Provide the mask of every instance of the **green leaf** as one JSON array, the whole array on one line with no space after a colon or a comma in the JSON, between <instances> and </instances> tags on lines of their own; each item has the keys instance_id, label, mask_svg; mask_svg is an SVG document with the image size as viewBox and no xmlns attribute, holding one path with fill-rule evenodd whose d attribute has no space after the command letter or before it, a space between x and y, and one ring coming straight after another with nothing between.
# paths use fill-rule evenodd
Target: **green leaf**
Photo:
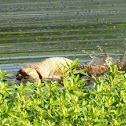
<instances>
[{"instance_id":1,"label":"green leaf","mask_svg":"<svg viewBox=\"0 0 126 126\"><path fill-rule=\"evenodd\" d=\"M79 58L78 58L74 60L72 64L72 68L76 68L78 66Z\"/></svg>"}]
</instances>

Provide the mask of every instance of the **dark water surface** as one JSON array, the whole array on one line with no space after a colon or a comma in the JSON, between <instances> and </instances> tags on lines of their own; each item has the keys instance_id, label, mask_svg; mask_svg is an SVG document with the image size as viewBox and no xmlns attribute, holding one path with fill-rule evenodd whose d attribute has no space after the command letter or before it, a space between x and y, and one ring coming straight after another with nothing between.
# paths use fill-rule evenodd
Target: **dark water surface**
<instances>
[{"instance_id":1,"label":"dark water surface","mask_svg":"<svg viewBox=\"0 0 126 126\"><path fill-rule=\"evenodd\" d=\"M78 57L81 59L80 62L85 62L91 60L88 56L81 51L85 50L92 54L93 52L103 57L103 54L98 50L97 46L99 45L106 49L107 52L117 60L124 50L124 45L126 42L126 0L21 0L1 0L0 3L0 68L9 72L13 74L21 68L24 64L28 63L32 63L39 62L44 59L48 57L58 56L62 56L74 59Z\"/></svg>"}]
</instances>

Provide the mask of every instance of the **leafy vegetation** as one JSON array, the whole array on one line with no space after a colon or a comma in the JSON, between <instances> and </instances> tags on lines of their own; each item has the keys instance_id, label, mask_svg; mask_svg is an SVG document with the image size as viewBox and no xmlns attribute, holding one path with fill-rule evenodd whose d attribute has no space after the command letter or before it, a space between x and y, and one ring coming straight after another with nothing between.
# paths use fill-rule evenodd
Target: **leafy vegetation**
<instances>
[{"instance_id":1,"label":"leafy vegetation","mask_svg":"<svg viewBox=\"0 0 126 126\"><path fill-rule=\"evenodd\" d=\"M86 79L80 77L79 73L85 74L84 71L79 71L71 69L68 76L62 78L62 82L64 86L62 86L57 82L37 82L33 83L27 82L25 86L21 82L20 85L14 84L12 86L8 86L8 82L3 78L8 75L6 72L0 71L0 125L5 126L5 125L14 126L73 126L109 126L107 125L114 126L122 126L126 125L126 72L119 72L116 70L116 66L112 66L109 73L97 79L94 77L95 81L92 88L85 88ZM77 59L73 64L73 67L75 67L77 63Z\"/></svg>"}]
</instances>

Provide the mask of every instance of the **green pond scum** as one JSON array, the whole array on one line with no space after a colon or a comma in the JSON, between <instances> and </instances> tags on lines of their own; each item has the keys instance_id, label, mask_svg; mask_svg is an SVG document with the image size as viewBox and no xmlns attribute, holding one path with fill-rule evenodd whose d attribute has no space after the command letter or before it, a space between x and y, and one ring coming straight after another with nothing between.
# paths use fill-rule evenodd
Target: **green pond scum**
<instances>
[{"instance_id":1,"label":"green pond scum","mask_svg":"<svg viewBox=\"0 0 126 126\"><path fill-rule=\"evenodd\" d=\"M8 86L9 82L4 79L7 76L9 76L9 74L3 71L0 71L0 125L3 126L7 125L10 126L125 126L126 124L126 72L122 71L117 71L117 66L110 66L110 72L102 76L97 79L93 77L95 81L92 88L86 88L85 85L87 80L79 76L79 73L86 75L83 71L71 70L68 76L62 78L62 85L56 81L48 82L36 82L32 83L28 82L24 85L23 83L17 84L13 84L12 86ZM74 66L76 64L77 60L76 60Z\"/></svg>"}]
</instances>

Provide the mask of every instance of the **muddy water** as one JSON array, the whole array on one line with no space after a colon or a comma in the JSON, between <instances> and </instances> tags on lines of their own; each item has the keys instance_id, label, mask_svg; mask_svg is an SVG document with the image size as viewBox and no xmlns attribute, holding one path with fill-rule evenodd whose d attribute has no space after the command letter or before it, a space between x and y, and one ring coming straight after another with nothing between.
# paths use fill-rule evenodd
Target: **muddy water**
<instances>
[{"instance_id":1,"label":"muddy water","mask_svg":"<svg viewBox=\"0 0 126 126\"><path fill-rule=\"evenodd\" d=\"M87 62L91 59L87 55L82 52L82 50L85 50L92 54L93 53L103 57L103 53L100 52L97 47L99 45L106 49L107 52L117 60L124 50L124 45L126 42L126 0L120 0L117 1L113 0L71 0L42 0L21 0L1 0L0 5L0 68L9 72L14 75L21 67L28 63L34 63L39 62L44 59L49 57L58 56L62 56L67 57L71 59L80 58L80 62Z\"/></svg>"}]
</instances>

